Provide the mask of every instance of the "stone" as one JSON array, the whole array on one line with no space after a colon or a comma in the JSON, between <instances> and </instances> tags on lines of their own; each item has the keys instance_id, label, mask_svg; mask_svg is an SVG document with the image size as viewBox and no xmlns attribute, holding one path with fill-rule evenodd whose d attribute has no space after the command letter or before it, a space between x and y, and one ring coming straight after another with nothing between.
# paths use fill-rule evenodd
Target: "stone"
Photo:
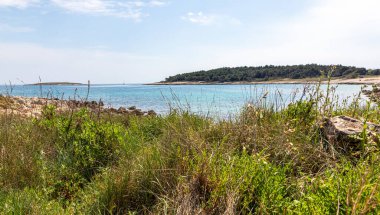
<instances>
[{"instance_id":1,"label":"stone","mask_svg":"<svg viewBox=\"0 0 380 215\"><path fill-rule=\"evenodd\" d=\"M17 98L17 103L21 105L24 105L25 103L25 101L23 99L19 98Z\"/></svg>"},{"instance_id":2,"label":"stone","mask_svg":"<svg viewBox=\"0 0 380 215\"><path fill-rule=\"evenodd\" d=\"M113 113L117 113L117 110L116 109L111 107L112 108L107 109L109 110L109 112Z\"/></svg>"},{"instance_id":3,"label":"stone","mask_svg":"<svg viewBox=\"0 0 380 215\"><path fill-rule=\"evenodd\" d=\"M136 109L132 111L131 112L131 113L137 116L143 116L144 115L144 111L143 113L140 109Z\"/></svg>"},{"instance_id":4,"label":"stone","mask_svg":"<svg viewBox=\"0 0 380 215\"><path fill-rule=\"evenodd\" d=\"M148 116L155 116L158 114L153 110L149 110L147 113Z\"/></svg>"},{"instance_id":5,"label":"stone","mask_svg":"<svg viewBox=\"0 0 380 215\"><path fill-rule=\"evenodd\" d=\"M119 113L123 114L128 113L127 109L123 107L121 107L116 111Z\"/></svg>"},{"instance_id":6,"label":"stone","mask_svg":"<svg viewBox=\"0 0 380 215\"><path fill-rule=\"evenodd\" d=\"M136 110L136 106L132 106L127 109L129 110L133 110L131 111Z\"/></svg>"},{"instance_id":7,"label":"stone","mask_svg":"<svg viewBox=\"0 0 380 215\"><path fill-rule=\"evenodd\" d=\"M373 85L371 90L369 90L363 89L362 92L365 96L366 95L372 102L379 103L380 101L380 86L378 85Z\"/></svg>"},{"instance_id":8,"label":"stone","mask_svg":"<svg viewBox=\"0 0 380 215\"><path fill-rule=\"evenodd\" d=\"M34 100L30 103L32 104L37 105L43 105L44 104L42 100Z\"/></svg>"},{"instance_id":9,"label":"stone","mask_svg":"<svg viewBox=\"0 0 380 215\"><path fill-rule=\"evenodd\" d=\"M338 116L328 119L327 119L323 127L325 135L330 143L333 145L336 150L345 152L352 151L357 151L361 149L361 144L363 140L364 123L357 119L346 116ZM369 144L376 145L379 141L378 137L380 133L380 125L375 124L373 123L367 122L367 127L365 130L367 138Z\"/></svg>"}]
</instances>

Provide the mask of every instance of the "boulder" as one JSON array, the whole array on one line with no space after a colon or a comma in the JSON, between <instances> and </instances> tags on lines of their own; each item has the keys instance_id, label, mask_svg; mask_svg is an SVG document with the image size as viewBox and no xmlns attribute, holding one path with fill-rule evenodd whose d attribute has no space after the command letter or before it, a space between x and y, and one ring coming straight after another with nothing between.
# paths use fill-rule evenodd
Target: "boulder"
<instances>
[{"instance_id":1,"label":"boulder","mask_svg":"<svg viewBox=\"0 0 380 215\"><path fill-rule=\"evenodd\" d=\"M376 103L380 102L380 86L378 85L373 85L371 90L369 90L363 89L362 92L365 96L366 95L372 102L376 102Z\"/></svg>"},{"instance_id":2,"label":"boulder","mask_svg":"<svg viewBox=\"0 0 380 215\"><path fill-rule=\"evenodd\" d=\"M108 109L112 112L116 112L118 111L114 108L113 108Z\"/></svg>"},{"instance_id":3,"label":"boulder","mask_svg":"<svg viewBox=\"0 0 380 215\"><path fill-rule=\"evenodd\" d=\"M131 110L133 111L129 112L137 116L143 116L144 114L144 112L140 109L134 109L136 110Z\"/></svg>"},{"instance_id":4,"label":"boulder","mask_svg":"<svg viewBox=\"0 0 380 215\"><path fill-rule=\"evenodd\" d=\"M23 105L25 104L25 100L24 100L20 98L16 98L14 99L18 104Z\"/></svg>"},{"instance_id":5,"label":"boulder","mask_svg":"<svg viewBox=\"0 0 380 215\"><path fill-rule=\"evenodd\" d=\"M153 110L149 110L147 113L148 116L155 116L158 114Z\"/></svg>"},{"instance_id":6,"label":"boulder","mask_svg":"<svg viewBox=\"0 0 380 215\"><path fill-rule=\"evenodd\" d=\"M44 103L42 100L38 99L34 100L30 103L32 104L37 105L43 105Z\"/></svg>"},{"instance_id":7,"label":"boulder","mask_svg":"<svg viewBox=\"0 0 380 215\"><path fill-rule=\"evenodd\" d=\"M136 110L136 106L132 106L127 109L132 111L135 110Z\"/></svg>"},{"instance_id":8,"label":"boulder","mask_svg":"<svg viewBox=\"0 0 380 215\"><path fill-rule=\"evenodd\" d=\"M128 113L127 109L123 107L120 107L117 112L121 114L123 114Z\"/></svg>"},{"instance_id":9,"label":"boulder","mask_svg":"<svg viewBox=\"0 0 380 215\"><path fill-rule=\"evenodd\" d=\"M380 134L380 125L368 122L366 124L368 128L364 129L364 123L357 119L346 116L337 116L326 120L323 128L328 141L333 145L336 150L345 152L352 151L357 151L362 149L363 137L364 139L363 133L365 130L368 145L376 145L379 141L378 137Z\"/></svg>"},{"instance_id":10,"label":"boulder","mask_svg":"<svg viewBox=\"0 0 380 215\"><path fill-rule=\"evenodd\" d=\"M80 106L80 102L76 100L71 100L68 102L69 106L74 107L79 107Z\"/></svg>"}]
</instances>

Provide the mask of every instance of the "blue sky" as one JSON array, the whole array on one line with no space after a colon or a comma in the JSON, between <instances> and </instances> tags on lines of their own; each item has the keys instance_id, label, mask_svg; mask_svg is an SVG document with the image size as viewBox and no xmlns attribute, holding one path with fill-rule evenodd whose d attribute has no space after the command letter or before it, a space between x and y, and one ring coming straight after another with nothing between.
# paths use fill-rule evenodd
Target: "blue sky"
<instances>
[{"instance_id":1,"label":"blue sky","mask_svg":"<svg viewBox=\"0 0 380 215\"><path fill-rule=\"evenodd\" d=\"M0 0L0 82L31 83L38 81L39 77L44 81L64 81L102 83L142 83L159 81L170 75L225 66L249 66L273 64L278 65L317 63L322 64L339 64L380 68L380 1L375 0L230 0Z\"/></svg>"}]
</instances>

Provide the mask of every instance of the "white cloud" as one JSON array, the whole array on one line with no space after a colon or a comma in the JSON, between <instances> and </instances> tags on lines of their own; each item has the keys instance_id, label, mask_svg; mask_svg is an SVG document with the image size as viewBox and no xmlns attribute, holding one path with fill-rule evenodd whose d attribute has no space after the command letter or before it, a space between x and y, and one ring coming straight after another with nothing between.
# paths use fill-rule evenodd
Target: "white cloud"
<instances>
[{"instance_id":1,"label":"white cloud","mask_svg":"<svg viewBox=\"0 0 380 215\"><path fill-rule=\"evenodd\" d=\"M140 22L142 18L147 15L141 10L146 7L154 7L163 6L166 2L157 0L151 1L118 1L96 0L51 0L55 5L64 9L71 12L91 14L117 17L121 18L132 19Z\"/></svg>"},{"instance_id":2,"label":"white cloud","mask_svg":"<svg viewBox=\"0 0 380 215\"><path fill-rule=\"evenodd\" d=\"M192 12L188 12L186 15L181 17L182 19L196 24L207 25L213 24L215 21L216 17L212 15L204 15L203 12L194 13Z\"/></svg>"},{"instance_id":3,"label":"white cloud","mask_svg":"<svg viewBox=\"0 0 380 215\"><path fill-rule=\"evenodd\" d=\"M34 30L33 28L20 26L13 26L8 24L2 23L0 23L0 32L4 32L19 33L26 33L33 32Z\"/></svg>"},{"instance_id":4,"label":"white cloud","mask_svg":"<svg viewBox=\"0 0 380 215\"><path fill-rule=\"evenodd\" d=\"M148 3L150 6L162 6L168 3L164 1L153 0Z\"/></svg>"},{"instance_id":5,"label":"white cloud","mask_svg":"<svg viewBox=\"0 0 380 215\"><path fill-rule=\"evenodd\" d=\"M0 7L12 7L21 8L25 8L35 3L39 2L39 0L0 0Z\"/></svg>"},{"instance_id":6,"label":"white cloud","mask_svg":"<svg viewBox=\"0 0 380 215\"><path fill-rule=\"evenodd\" d=\"M233 25L239 25L241 24L240 20L237 19L232 17L219 15L213 14L205 14L202 12L198 12L196 13L192 12L188 12L187 14L181 17L181 19L195 24L204 25L226 25L224 24Z\"/></svg>"},{"instance_id":7,"label":"white cloud","mask_svg":"<svg viewBox=\"0 0 380 215\"><path fill-rule=\"evenodd\" d=\"M51 0L53 3L62 8L68 10L75 12L88 13L103 13L108 12L107 5L104 1L98 0Z\"/></svg>"}]
</instances>

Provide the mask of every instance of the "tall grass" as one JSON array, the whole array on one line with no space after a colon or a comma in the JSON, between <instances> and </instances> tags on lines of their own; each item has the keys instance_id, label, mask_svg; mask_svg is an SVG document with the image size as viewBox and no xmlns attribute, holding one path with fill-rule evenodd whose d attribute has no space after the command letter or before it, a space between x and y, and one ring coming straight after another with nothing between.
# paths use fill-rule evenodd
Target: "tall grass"
<instances>
[{"instance_id":1,"label":"tall grass","mask_svg":"<svg viewBox=\"0 0 380 215\"><path fill-rule=\"evenodd\" d=\"M380 160L378 150L365 151L365 146L359 156L340 152L323 135L322 127L326 118L338 115L347 115L376 123L380 122L379 106L363 105L358 98L351 103L339 102L330 88L328 95L317 87L310 91L305 91L301 100L295 100L285 108L267 104L264 98L242 109L240 115L233 119L214 120L187 112L173 110L169 115L141 117L123 115L95 114L85 109L58 114L53 106L47 106L42 117L34 119L8 114L0 114L0 214L6 214L353 214L380 213L379 179L380 175Z\"/></svg>"}]
</instances>

